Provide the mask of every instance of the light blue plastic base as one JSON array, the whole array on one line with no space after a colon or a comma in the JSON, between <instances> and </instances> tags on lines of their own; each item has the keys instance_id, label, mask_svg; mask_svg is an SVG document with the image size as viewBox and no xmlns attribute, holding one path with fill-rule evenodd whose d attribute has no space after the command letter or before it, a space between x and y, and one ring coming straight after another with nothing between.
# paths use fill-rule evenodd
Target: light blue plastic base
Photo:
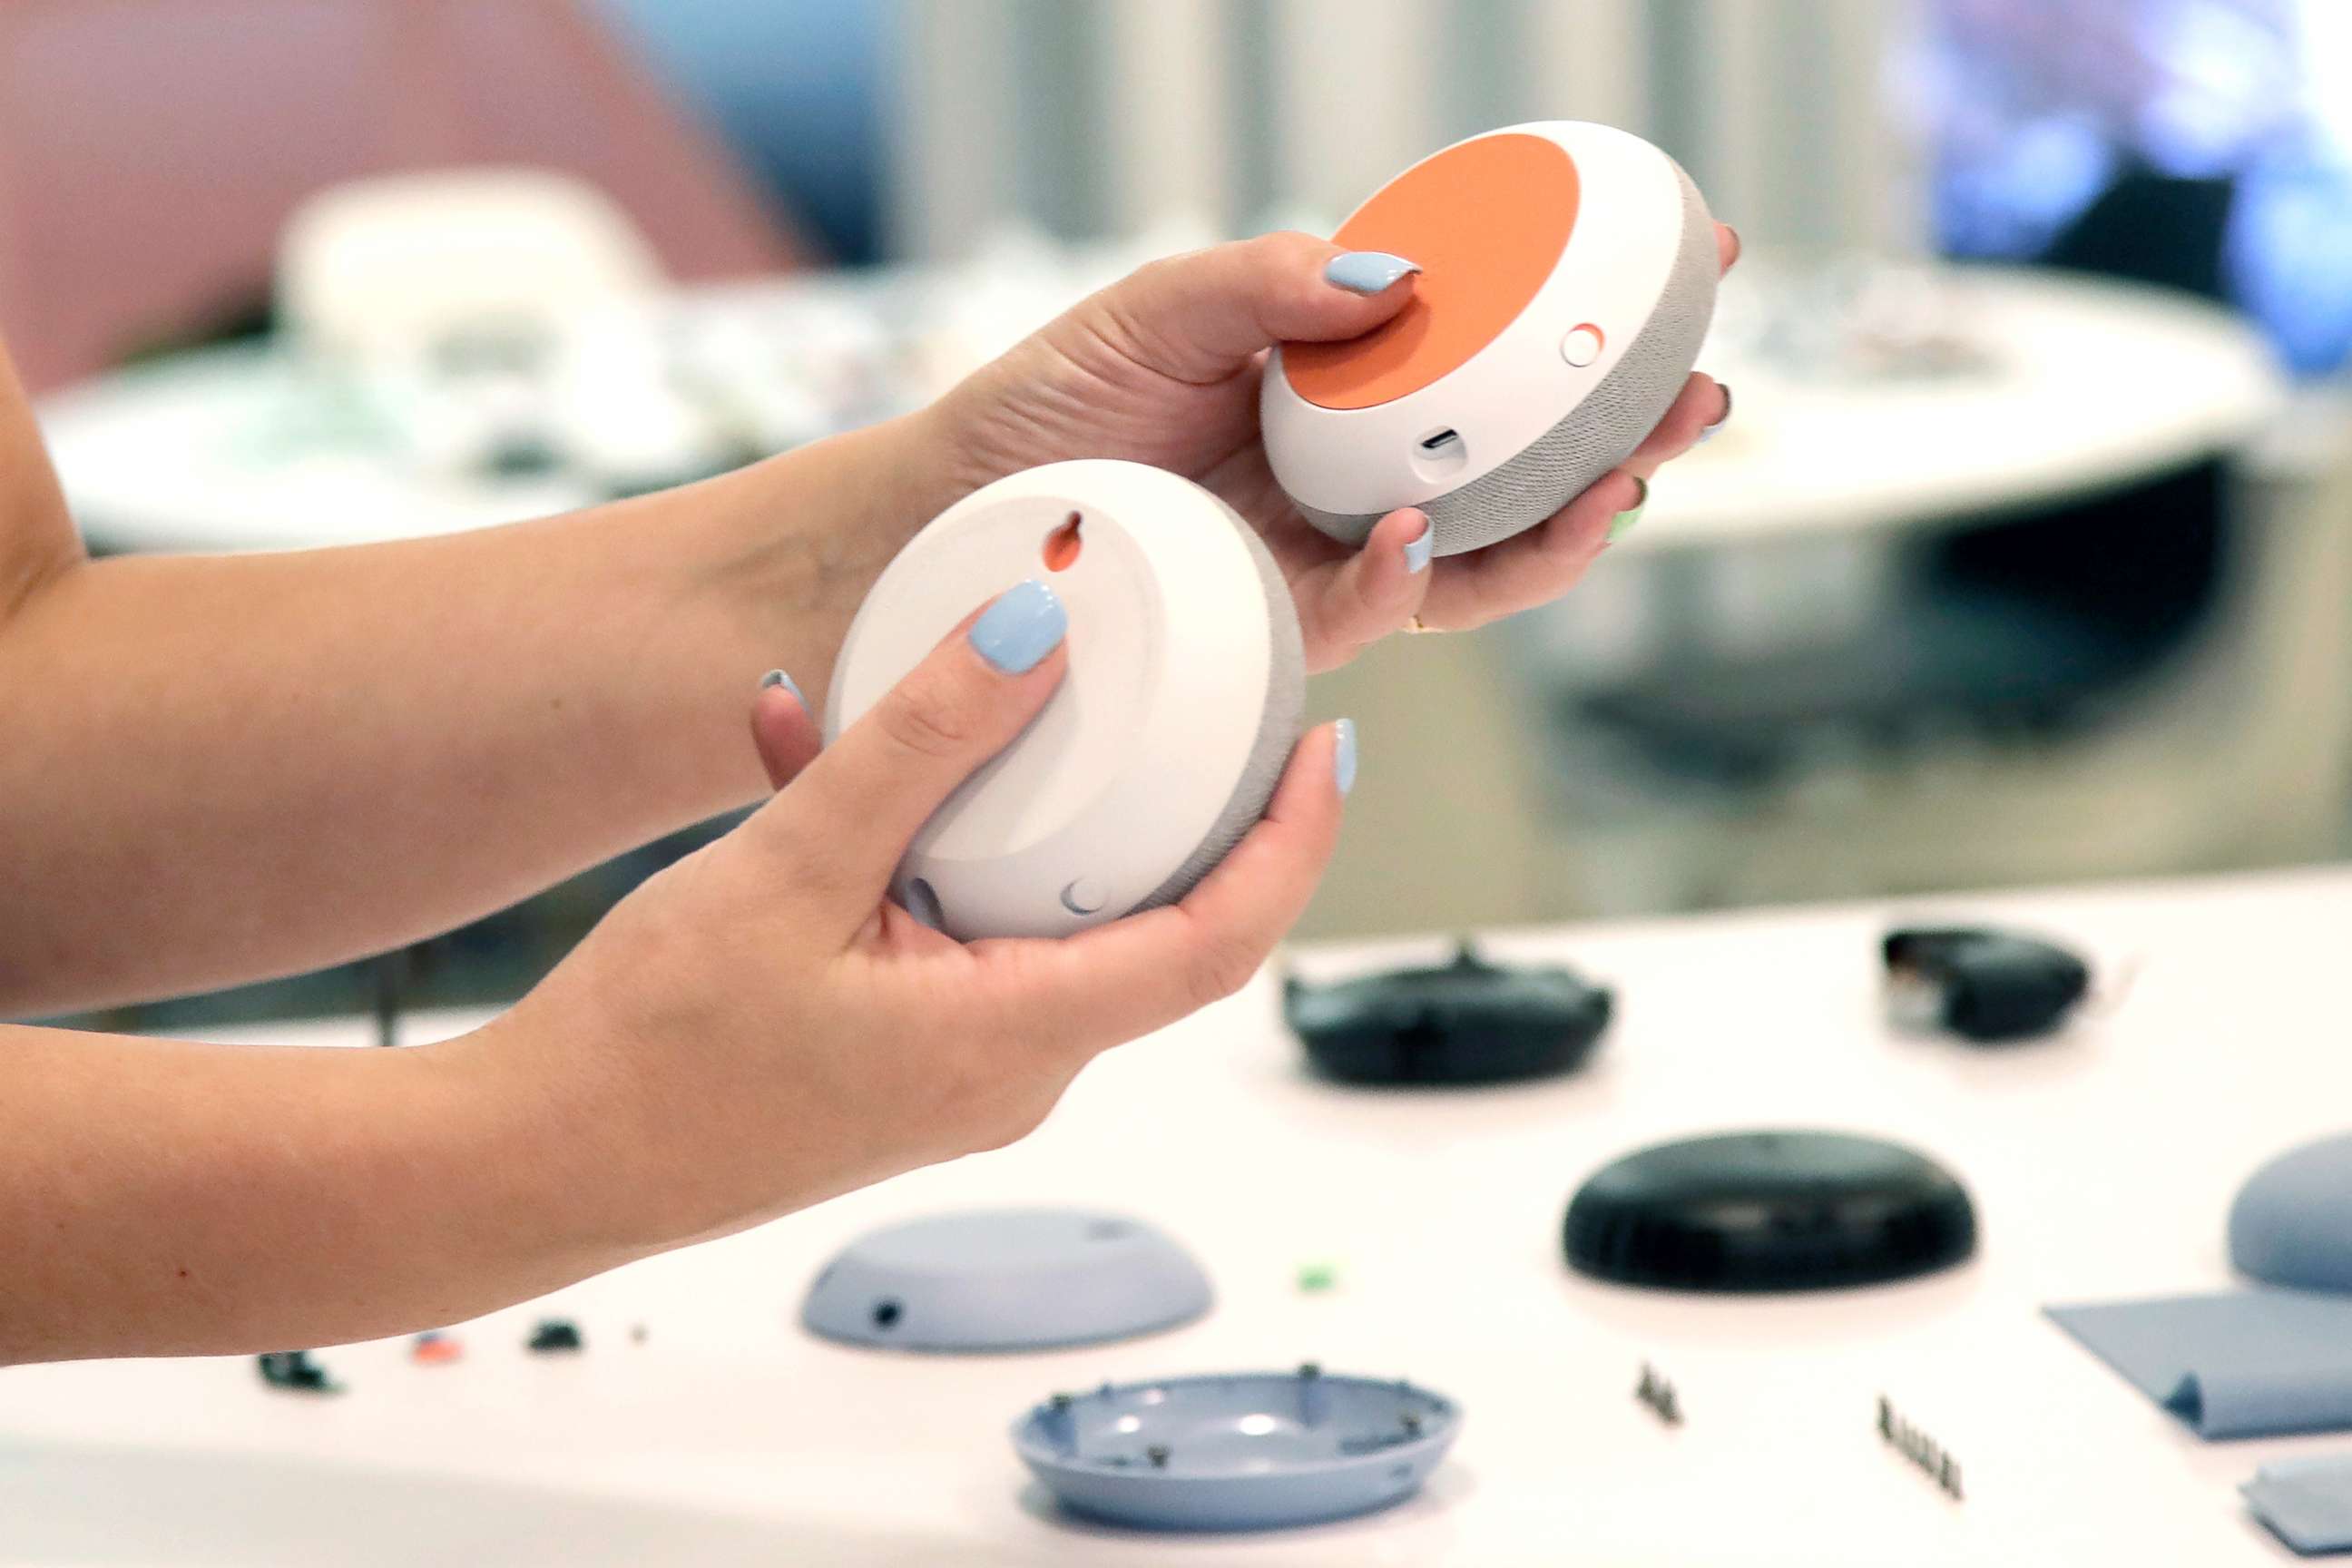
<instances>
[{"instance_id":1,"label":"light blue plastic base","mask_svg":"<svg viewBox=\"0 0 2352 1568\"><path fill-rule=\"evenodd\" d=\"M840 1342L931 1352L976 1352L1041 1349L1113 1341L1171 1328L1202 1315L1213 1300L1209 1281L1193 1258L1164 1233L1131 1216L1093 1211L1034 1209L968 1212L936 1215L870 1232L852 1244L819 1274L803 1306L803 1321L813 1333Z\"/></svg>"},{"instance_id":2,"label":"light blue plastic base","mask_svg":"<svg viewBox=\"0 0 2352 1568\"><path fill-rule=\"evenodd\" d=\"M2277 1462L2264 1467L2240 1489L2254 1516L2299 1555L2318 1555L2352 1551L2352 1457L2335 1455Z\"/></svg>"},{"instance_id":3,"label":"light blue plastic base","mask_svg":"<svg viewBox=\"0 0 2352 1568\"><path fill-rule=\"evenodd\" d=\"M2048 1317L2202 1438L2223 1439L2352 1429L2352 1298L2314 1293L2259 1289L2203 1296L2048 1308Z\"/></svg>"},{"instance_id":4,"label":"light blue plastic base","mask_svg":"<svg viewBox=\"0 0 2352 1568\"><path fill-rule=\"evenodd\" d=\"M1244 1530L1300 1525L1358 1514L1397 1503L1416 1490L1444 1457L1459 1428L1460 1412L1451 1402L1407 1384L1323 1375L1310 1368L1295 1373L1201 1376L1101 1388L1090 1394L1056 1397L1029 1412L1013 1429L1015 1449L1033 1473L1074 1513L1129 1526L1159 1530Z\"/></svg>"}]
</instances>

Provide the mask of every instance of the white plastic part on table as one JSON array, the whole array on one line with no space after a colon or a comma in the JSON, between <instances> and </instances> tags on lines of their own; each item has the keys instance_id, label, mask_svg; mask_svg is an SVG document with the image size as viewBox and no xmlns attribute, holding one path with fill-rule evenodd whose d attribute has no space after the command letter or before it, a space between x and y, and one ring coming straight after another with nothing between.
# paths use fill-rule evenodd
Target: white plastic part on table
<instances>
[{"instance_id":1,"label":"white plastic part on table","mask_svg":"<svg viewBox=\"0 0 2352 1568\"><path fill-rule=\"evenodd\" d=\"M2109 1564L2246 1568L2286 1561L2235 1490L2263 1464L2352 1448L2352 1436L2203 1444L2044 1320L2044 1304L2212 1289L2227 1282L2224 1221L2239 1184L2271 1155L2352 1121L2352 1055L2340 1048L2342 943L2352 872L2332 869L2260 878L1751 913L1487 936L1497 958L1567 960L1617 986L1624 1006L1606 1049L1569 1078L1470 1092L1351 1091L1315 1080L1281 1027L1272 979L1089 1067L1037 1134L1010 1148L905 1176L738 1237L648 1261L466 1325L459 1363L420 1368L394 1341L318 1352L350 1393L324 1400L266 1390L247 1358L17 1368L0 1374L0 1453L89 1444L368 1467L557 1488L778 1521L825 1564ZM1423 1491L1391 1511L1307 1531L1171 1541L1060 1520L1005 1443L1007 1425L1057 1389L1308 1361L1443 1390L1467 1413L1460 1442ZM1902 1287L1776 1300L1673 1297L1606 1287L1570 1274L1559 1250L1562 1207L1581 1177L1625 1149L1674 1135L1761 1124L1823 1124L1895 1136L1948 1162L1978 1199L1982 1250L1964 1268ZM847 1240L878 1224L946 1207L1080 1200L1141 1215L1188 1240L1219 1285L1217 1309L1169 1334L1077 1351L964 1359L883 1355L814 1340L793 1321L806 1282ZM1995 1051L1895 1034L1880 1014L1877 939L1891 918L2014 921L2081 943L2105 969L2137 961L2129 994L2056 1041ZM1879 1396L1961 1465L1967 1500L1955 1503L1879 1436ZM1302 952L1300 967L1319 978L1442 952L1438 940ZM545 1313L573 1316L587 1338L579 1356L530 1357L520 1343ZM359 1044L369 1029L356 1020L247 1031L242 1039ZM1685 1424L1669 1429L1633 1396L1645 1361L1676 1386ZM1339 1289L1303 1294L1295 1279L1303 1259L1337 1263ZM267 1528L192 1511L191 1531ZM26 1510L85 1506L33 1493Z\"/></svg>"},{"instance_id":2,"label":"white plastic part on table","mask_svg":"<svg viewBox=\"0 0 2352 1568\"><path fill-rule=\"evenodd\" d=\"M404 360L455 332L548 324L651 294L666 283L656 253L623 209L592 184L566 174L535 168L470 168L383 176L339 184L308 201L289 217L280 241L275 289L283 329L313 352L361 361Z\"/></svg>"},{"instance_id":3,"label":"white plastic part on table","mask_svg":"<svg viewBox=\"0 0 2352 1568\"><path fill-rule=\"evenodd\" d=\"M1919 526L2140 479L2242 443L2278 414L2283 385L2257 333L2226 311L2161 291L2010 268L1937 268L1950 314L1991 351L1990 373L1895 381L1796 377L1757 353L1702 354L1701 366L1735 384L1735 416L1708 445L1674 464L1655 489L1644 523L1612 548L1644 552ZM404 427L357 391L279 352L210 351L109 376L44 399L39 411L74 509L93 539L111 548L230 550L338 543L445 531L586 504L603 493L589 477L570 472L522 481L434 468L407 447ZM697 289L672 298L661 328L716 416L766 439L814 437L919 402L1125 264L1031 246L971 268ZM1043 282L1016 268L1053 268Z\"/></svg>"}]
</instances>

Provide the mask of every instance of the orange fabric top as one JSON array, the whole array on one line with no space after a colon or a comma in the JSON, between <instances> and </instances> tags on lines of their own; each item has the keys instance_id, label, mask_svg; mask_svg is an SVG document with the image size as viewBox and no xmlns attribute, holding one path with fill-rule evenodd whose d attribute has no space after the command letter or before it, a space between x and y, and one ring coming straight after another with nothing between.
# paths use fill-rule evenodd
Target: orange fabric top
<instances>
[{"instance_id":1,"label":"orange fabric top","mask_svg":"<svg viewBox=\"0 0 2352 1568\"><path fill-rule=\"evenodd\" d=\"M1287 342L1282 350L1285 373L1302 398L1324 407L1353 410L1390 402L1429 384L1473 358L1523 310L1555 267L1577 219L1580 192L1579 174L1568 152L1549 139L1517 132L1473 139L1433 156L1380 189L1332 237L1349 249L1387 251L1420 264L1413 298L1399 314L1368 334L1340 342Z\"/></svg>"}]
</instances>

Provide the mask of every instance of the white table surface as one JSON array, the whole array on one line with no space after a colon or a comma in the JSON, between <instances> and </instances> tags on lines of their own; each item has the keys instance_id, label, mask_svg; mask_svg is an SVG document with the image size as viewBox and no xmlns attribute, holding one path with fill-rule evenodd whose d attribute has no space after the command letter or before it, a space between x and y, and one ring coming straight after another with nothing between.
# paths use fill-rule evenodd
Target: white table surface
<instances>
[{"instance_id":1,"label":"white table surface","mask_svg":"<svg viewBox=\"0 0 2352 1568\"><path fill-rule=\"evenodd\" d=\"M2101 489L2181 465L2242 441L2279 415L2284 388L2258 334L2235 317L2182 296L2049 273L1986 267L1934 269L1936 313L1975 336L1992 362L1989 374L1879 381L1800 375L1734 343L1701 363L1736 385L1738 416L1714 442L1674 467L1657 487L1649 519L1620 547L1650 551L1921 525ZM352 408L352 400L282 352L228 347L106 376L44 400L39 411L75 510L96 540L119 550L287 548L445 531L588 505L598 492L579 477L503 481L434 468ZM729 357L733 375L761 363L807 371L795 353L814 343L816 384L834 386L844 365L917 397L934 392L1118 267L1037 248L992 264L979 279L780 282L686 293L667 306L669 333ZM1019 285L1026 264L1044 280Z\"/></svg>"},{"instance_id":2,"label":"white table surface","mask_svg":"<svg viewBox=\"0 0 2352 1568\"><path fill-rule=\"evenodd\" d=\"M1928 908L1835 907L1496 935L1495 953L1568 960L1620 987L1620 1018L1588 1069L1560 1081L1465 1092L1363 1092L1315 1082L1279 1025L1273 980L1090 1068L1039 1133L1015 1147L910 1175L743 1236L640 1264L464 1328L465 1362L415 1367L395 1342L321 1352L350 1393L320 1400L265 1390L247 1359L32 1367L0 1373L0 1492L42 1452L113 1476L126 1508L184 1467L202 1476L238 1454L321 1465L332 1485L278 1486L271 1529L330 1507L390 1554L460 1516L346 1467L585 1489L606 1510L628 1499L767 1521L784 1560L833 1563L2011 1563L2256 1564L2288 1557L2242 1510L2233 1489L2271 1458L2352 1448L2352 1436L2210 1444L2193 1436L2040 1317L2044 1303L2223 1287L2223 1216L2239 1181L2271 1153L2352 1122L2352 1054L2343 1047L2341 970L2352 870L1958 899ZM1310 1357L1334 1371L1409 1376L1463 1403L1463 1437L1424 1495L1388 1513L1292 1533L1187 1538L1129 1534L1058 1520L1027 1483L1004 1436L1015 1415L1049 1391L1203 1370L1287 1367ZM1849 1127L1904 1138L1949 1162L1977 1195L1984 1245L1971 1265L1909 1286L1777 1300L1685 1299L1601 1287L1570 1275L1558 1250L1563 1202L1582 1175L1633 1145L1679 1133L1769 1124ZM1067 1200L1130 1210L1166 1226L1204 1258L1220 1301L1197 1325L1108 1348L967 1360L854 1350L814 1341L795 1326L799 1295L824 1258L862 1228L945 1206ZM1875 1001L1875 937L1895 914L1996 919L2039 927L2138 973L2120 1005L2054 1042L1992 1052L1890 1034ZM1881 1392L1958 1457L1969 1497L1954 1504L1880 1444L1873 1421ZM589 1342L579 1358L530 1358L519 1342L540 1310L575 1314ZM1630 1397L1644 1359L1678 1383L1688 1423L1669 1432ZM1309 973L1333 973L1434 949L1394 943L1301 953ZM356 1044L362 1024L253 1030L248 1038ZM1294 1271L1309 1258L1337 1262L1339 1289L1301 1295ZM21 1486L7 1509L75 1506Z\"/></svg>"}]
</instances>

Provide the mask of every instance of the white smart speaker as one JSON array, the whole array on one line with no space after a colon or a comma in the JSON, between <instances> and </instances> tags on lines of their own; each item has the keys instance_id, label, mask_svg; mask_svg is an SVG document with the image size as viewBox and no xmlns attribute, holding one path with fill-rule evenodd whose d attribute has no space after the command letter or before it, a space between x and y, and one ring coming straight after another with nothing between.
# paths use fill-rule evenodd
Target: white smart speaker
<instances>
[{"instance_id":1,"label":"white smart speaker","mask_svg":"<svg viewBox=\"0 0 2352 1568\"><path fill-rule=\"evenodd\" d=\"M1067 608L1068 674L1031 725L947 801L914 839L893 880L892 894L919 919L959 938L1062 935L1181 898L1260 819L1300 731L1304 689L1302 641L1288 588L1256 532L1218 498L1191 481L1141 464L1091 458L1047 465L994 481L949 508L916 536L885 570L855 617L836 664L824 725L828 742L866 711L976 607L1027 577L1046 581Z\"/></svg>"},{"instance_id":2,"label":"white smart speaker","mask_svg":"<svg viewBox=\"0 0 2352 1568\"><path fill-rule=\"evenodd\" d=\"M1265 441L1275 476L1308 521L1335 538L1359 543L1385 512L1412 505L1428 514L1437 555L1473 551L1534 526L1625 459L1667 411L1694 366L1713 312L1718 266L1713 219L1696 188L1671 157L1636 136L1595 123L1544 121L1465 139L1423 160L1372 195L1332 237L1348 249L1387 251L1419 264L1412 300L1391 321L1353 341L1284 343L1268 364L1261 401Z\"/></svg>"}]
</instances>

